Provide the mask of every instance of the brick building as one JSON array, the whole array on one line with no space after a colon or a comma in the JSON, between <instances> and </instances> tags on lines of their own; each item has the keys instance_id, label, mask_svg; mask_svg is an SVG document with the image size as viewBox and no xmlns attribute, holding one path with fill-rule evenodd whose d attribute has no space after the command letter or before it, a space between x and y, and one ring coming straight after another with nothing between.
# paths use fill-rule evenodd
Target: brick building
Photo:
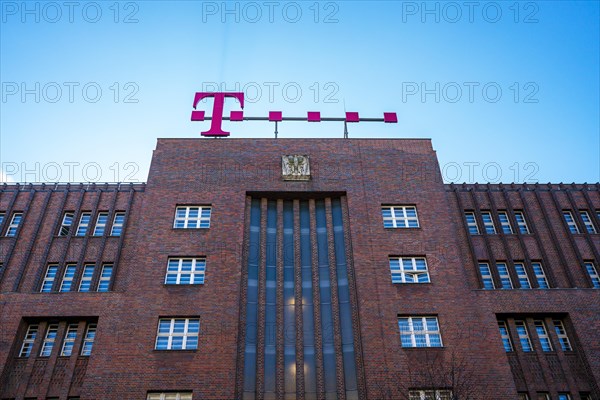
<instances>
[{"instance_id":1,"label":"brick building","mask_svg":"<svg viewBox=\"0 0 600 400\"><path fill-rule=\"evenodd\" d=\"M593 399L600 400L600 234L600 185L446 185L442 181L436 155L427 139L226 139L159 139L146 184L89 184L3 185L0 194L0 399L430 399Z\"/></svg>"}]
</instances>

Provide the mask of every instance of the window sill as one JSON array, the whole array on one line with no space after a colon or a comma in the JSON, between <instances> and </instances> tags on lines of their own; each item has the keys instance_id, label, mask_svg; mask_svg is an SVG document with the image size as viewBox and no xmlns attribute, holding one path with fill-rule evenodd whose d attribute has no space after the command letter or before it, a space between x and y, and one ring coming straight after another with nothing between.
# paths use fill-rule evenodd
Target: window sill
<instances>
[{"instance_id":1,"label":"window sill","mask_svg":"<svg viewBox=\"0 0 600 400\"><path fill-rule=\"evenodd\" d=\"M197 349L187 349L183 350L169 349L161 350L155 349L154 348L153 353L163 353L167 354L180 353L196 353L197 351Z\"/></svg>"}]
</instances>

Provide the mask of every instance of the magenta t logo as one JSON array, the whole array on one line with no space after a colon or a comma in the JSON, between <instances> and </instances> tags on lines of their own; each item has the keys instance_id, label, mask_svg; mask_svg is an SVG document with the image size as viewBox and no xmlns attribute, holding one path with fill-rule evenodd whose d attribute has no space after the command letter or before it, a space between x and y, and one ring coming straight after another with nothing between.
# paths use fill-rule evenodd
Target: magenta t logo
<instances>
[{"instance_id":1,"label":"magenta t logo","mask_svg":"<svg viewBox=\"0 0 600 400\"><path fill-rule=\"evenodd\" d=\"M244 92L233 92L229 93L219 92L196 92L194 100L193 107L195 110L200 100L209 97L214 97L214 101L211 126L209 130L200 134L203 136L229 136L230 133L223 131L221 127L223 118L223 113L225 98L228 97L234 97L239 101L242 109L244 108ZM193 111L191 117L191 121L204 121L204 111Z\"/></svg>"}]
</instances>

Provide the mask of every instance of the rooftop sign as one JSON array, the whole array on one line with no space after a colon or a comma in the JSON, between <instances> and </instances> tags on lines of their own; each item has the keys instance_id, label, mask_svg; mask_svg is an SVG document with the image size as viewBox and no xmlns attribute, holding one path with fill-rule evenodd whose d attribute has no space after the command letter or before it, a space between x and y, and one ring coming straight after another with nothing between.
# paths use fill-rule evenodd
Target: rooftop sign
<instances>
[{"instance_id":1,"label":"rooftop sign","mask_svg":"<svg viewBox=\"0 0 600 400\"><path fill-rule=\"evenodd\" d=\"M268 117L245 117L242 111L231 111L229 116L223 116L224 106L226 98L230 97L238 100L243 111L244 106L244 92L195 92L193 106L194 110L191 114L191 121L197 121L212 120L210 129L201 133L202 136L213 137L225 137L230 135L230 133L222 130L222 120L228 120L237 122L246 121L269 121L275 123L275 136L277 139L278 129L278 123L284 121L306 121L311 122L334 121L344 122L344 137L348 138L347 123L370 122L398 123L397 114L394 112L383 112L383 118L361 118L358 112L346 112L344 117L322 117L319 111L308 111L306 117L285 117L281 111L270 111ZM198 104L201 100L210 97L214 98L212 117L205 116L205 111L201 110L197 110Z\"/></svg>"}]
</instances>

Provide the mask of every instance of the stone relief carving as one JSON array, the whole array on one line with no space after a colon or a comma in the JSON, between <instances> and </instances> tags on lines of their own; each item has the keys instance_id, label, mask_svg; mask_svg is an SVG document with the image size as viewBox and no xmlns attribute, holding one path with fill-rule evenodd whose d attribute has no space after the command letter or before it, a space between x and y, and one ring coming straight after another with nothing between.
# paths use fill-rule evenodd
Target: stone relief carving
<instances>
[{"instance_id":1,"label":"stone relief carving","mask_svg":"<svg viewBox=\"0 0 600 400\"><path fill-rule=\"evenodd\" d=\"M309 157L306 155L283 155L282 158L282 175L284 180L294 180L305 181L310 179L310 172Z\"/></svg>"}]
</instances>

